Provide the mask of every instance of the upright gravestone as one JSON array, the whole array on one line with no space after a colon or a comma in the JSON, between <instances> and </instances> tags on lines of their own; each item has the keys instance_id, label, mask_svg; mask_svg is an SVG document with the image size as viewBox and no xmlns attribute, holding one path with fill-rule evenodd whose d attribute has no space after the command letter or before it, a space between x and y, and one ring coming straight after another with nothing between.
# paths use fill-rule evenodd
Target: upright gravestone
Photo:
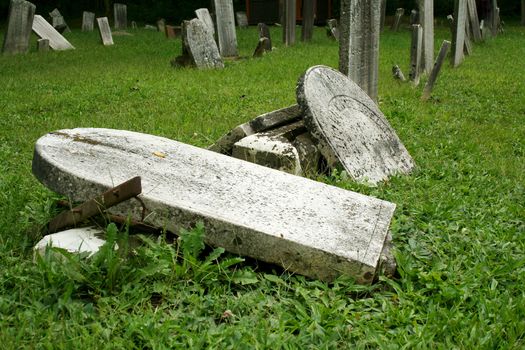
<instances>
[{"instance_id":1,"label":"upright gravestone","mask_svg":"<svg viewBox=\"0 0 525 350\"><path fill-rule=\"evenodd\" d=\"M470 26L472 35L474 42L478 42L482 41L482 37L477 9L476 2L475 0L467 0L468 19Z\"/></svg>"},{"instance_id":2,"label":"upright gravestone","mask_svg":"<svg viewBox=\"0 0 525 350\"><path fill-rule=\"evenodd\" d=\"M259 40L266 38L269 40L265 41L265 48L264 46L265 51L272 51L271 33L268 27L265 23L259 23L258 26Z\"/></svg>"},{"instance_id":3,"label":"upright gravestone","mask_svg":"<svg viewBox=\"0 0 525 350\"><path fill-rule=\"evenodd\" d=\"M28 1L20 0L11 0L9 8L9 13L7 25L4 36L4 40L2 50L3 54L15 54L28 52L31 33L31 29L36 6Z\"/></svg>"},{"instance_id":4,"label":"upright gravestone","mask_svg":"<svg viewBox=\"0 0 525 350\"><path fill-rule=\"evenodd\" d=\"M492 34L494 37L498 35L499 23L499 8L497 2L497 0L491 0L490 5L490 22L491 26Z\"/></svg>"},{"instance_id":5,"label":"upright gravestone","mask_svg":"<svg viewBox=\"0 0 525 350\"><path fill-rule=\"evenodd\" d=\"M37 42L37 51L40 52L45 52L49 51L49 40L47 39L38 39Z\"/></svg>"},{"instance_id":6,"label":"upright gravestone","mask_svg":"<svg viewBox=\"0 0 525 350\"><path fill-rule=\"evenodd\" d=\"M238 56L237 39L236 35L233 4L232 0L214 0L218 39L220 54L224 57L234 57Z\"/></svg>"},{"instance_id":7,"label":"upright gravestone","mask_svg":"<svg viewBox=\"0 0 525 350\"><path fill-rule=\"evenodd\" d=\"M315 7L315 0L303 0L302 7L303 5L302 21L302 25L301 40L304 42L308 42L312 40L314 27Z\"/></svg>"},{"instance_id":8,"label":"upright gravestone","mask_svg":"<svg viewBox=\"0 0 525 350\"><path fill-rule=\"evenodd\" d=\"M210 33L214 36L215 36L215 32L214 23L210 14L207 8L202 8L195 10L196 15L198 19L200 19L205 25L205 26Z\"/></svg>"},{"instance_id":9,"label":"upright gravestone","mask_svg":"<svg viewBox=\"0 0 525 350\"><path fill-rule=\"evenodd\" d=\"M114 3L114 28L117 30L126 30L127 28L127 5L118 3Z\"/></svg>"},{"instance_id":10,"label":"upright gravestone","mask_svg":"<svg viewBox=\"0 0 525 350\"><path fill-rule=\"evenodd\" d=\"M417 24L419 24L419 14L417 10L413 9L411 12L410 17L410 24L411 26Z\"/></svg>"},{"instance_id":11,"label":"upright gravestone","mask_svg":"<svg viewBox=\"0 0 525 350\"><path fill-rule=\"evenodd\" d=\"M423 31L422 48L422 57L421 61L422 69L426 74L430 73L433 67L434 61L434 0L419 0L419 22L422 26Z\"/></svg>"},{"instance_id":12,"label":"upright gravestone","mask_svg":"<svg viewBox=\"0 0 525 350\"><path fill-rule=\"evenodd\" d=\"M216 43L211 34L202 21L198 19L195 19L183 22L182 30L183 52L183 56L186 55L187 59L179 59L179 61L189 62L189 64L200 69L213 68L224 68L224 64L219 53Z\"/></svg>"},{"instance_id":13,"label":"upright gravestone","mask_svg":"<svg viewBox=\"0 0 525 350\"><path fill-rule=\"evenodd\" d=\"M423 101L427 101L431 96L432 91L438 76L451 44L450 42L445 40L442 45L436 61L425 86L422 98Z\"/></svg>"},{"instance_id":14,"label":"upright gravestone","mask_svg":"<svg viewBox=\"0 0 525 350\"><path fill-rule=\"evenodd\" d=\"M49 46L54 50L65 50L74 49L74 47L50 24L40 15L35 15L33 20L32 29L39 38L49 40Z\"/></svg>"},{"instance_id":15,"label":"upright gravestone","mask_svg":"<svg viewBox=\"0 0 525 350\"><path fill-rule=\"evenodd\" d=\"M467 8L466 0L455 0L454 25L454 31L452 41L452 64L454 68L460 65L464 58L465 32L466 32Z\"/></svg>"},{"instance_id":16,"label":"upright gravestone","mask_svg":"<svg viewBox=\"0 0 525 350\"><path fill-rule=\"evenodd\" d=\"M309 69L298 82L297 89L297 101L305 113L304 120L306 126L318 143L320 151L325 157L330 167L340 163L352 178L357 181L373 184L386 180L391 176L410 172L414 166L414 162L393 129L377 106L363 90L351 80L339 72L331 68L323 66L316 66Z\"/></svg>"},{"instance_id":17,"label":"upright gravestone","mask_svg":"<svg viewBox=\"0 0 525 350\"><path fill-rule=\"evenodd\" d=\"M132 29L136 29L138 28L137 23L136 21L131 21L131 25Z\"/></svg>"},{"instance_id":18,"label":"upright gravestone","mask_svg":"<svg viewBox=\"0 0 525 350\"><path fill-rule=\"evenodd\" d=\"M95 14L91 12L84 11L83 13L82 30L82 31L86 32L95 30L94 29L94 26Z\"/></svg>"},{"instance_id":19,"label":"upright gravestone","mask_svg":"<svg viewBox=\"0 0 525 350\"><path fill-rule=\"evenodd\" d=\"M399 29L400 24L405 10L402 8L398 8L396 11L395 16L393 24L392 22L391 30L397 32Z\"/></svg>"},{"instance_id":20,"label":"upright gravestone","mask_svg":"<svg viewBox=\"0 0 525 350\"><path fill-rule=\"evenodd\" d=\"M248 26L248 20L246 12L240 11L239 11L235 13L236 18L238 27L241 28L247 28Z\"/></svg>"},{"instance_id":21,"label":"upright gravestone","mask_svg":"<svg viewBox=\"0 0 525 350\"><path fill-rule=\"evenodd\" d=\"M61 33L67 32L71 32L70 28L68 26L63 17L57 8L56 8L51 12L49 14L52 19L52 26L56 29Z\"/></svg>"},{"instance_id":22,"label":"upright gravestone","mask_svg":"<svg viewBox=\"0 0 525 350\"><path fill-rule=\"evenodd\" d=\"M380 23L380 3L376 0L341 0L341 6L345 6L344 11L341 11L340 29L340 60L339 65L342 72L347 75L369 95L372 100L377 101L378 94L379 52ZM348 50L348 53L341 52Z\"/></svg>"},{"instance_id":23,"label":"upright gravestone","mask_svg":"<svg viewBox=\"0 0 525 350\"><path fill-rule=\"evenodd\" d=\"M283 43L287 46L291 46L295 44L296 32L296 0L283 0L283 21L282 25L283 31Z\"/></svg>"},{"instance_id":24,"label":"upright gravestone","mask_svg":"<svg viewBox=\"0 0 525 350\"><path fill-rule=\"evenodd\" d=\"M386 14L386 10L387 0L381 0L381 20L380 27L381 31L383 31L385 24Z\"/></svg>"},{"instance_id":25,"label":"upright gravestone","mask_svg":"<svg viewBox=\"0 0 525 350\"><path fill-rule=\"evenodd\" d=\"M166 26L165 19L159 19L157 22L157 30L161 33L165 33L166 31Z\"/></svg>"},{"instance_id":26,"label":"upright gravestone","mask_svg":"<svg viewBox=\"0 0 525 350\"><path fill-rule=\"evenodd\" d=\"M409 76L414 85L419 86L421 65L422 51L423 33L423 29L421 25L417 24L412 26L412 32L411 55L411 67Z\"/></svg>"},{"instance_id":27,"label":"upright gravestone","mask_svg":"<svg viewBox=\"0 0 525 350\"><path fill-rule=\"evenodd\" d=\"M103 17L101 18L97 18L97 22L101 39L104 46L109 46L114 44L113 42L112 35L109 23L107 17Z\"/></svg>"}]
</instances>

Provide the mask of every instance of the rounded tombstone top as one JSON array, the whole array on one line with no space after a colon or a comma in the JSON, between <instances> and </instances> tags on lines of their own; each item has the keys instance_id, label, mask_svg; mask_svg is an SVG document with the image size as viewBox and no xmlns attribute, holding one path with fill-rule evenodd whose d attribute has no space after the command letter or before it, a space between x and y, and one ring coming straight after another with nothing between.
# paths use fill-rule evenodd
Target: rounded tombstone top
<instances>
[{"instance_id":1,"label":"rounded tombstone top","mask_svg":"<svg viewBox=\"0 0 525 350\"><path fill-rule=\"evenodd\" d=\"M334 166L340 163L352 178L357 181L374 185L381 181L386 180L392 175L399 173L409 173L414 166L413 160L391 126L372 99L355 83L346 76L334 69L326 66L314 66L307 70L305 74L299 79L296 93L298 104L303 108L305 124L318 143L320 150L330 166Z\"/></svg>"}]
</instances>

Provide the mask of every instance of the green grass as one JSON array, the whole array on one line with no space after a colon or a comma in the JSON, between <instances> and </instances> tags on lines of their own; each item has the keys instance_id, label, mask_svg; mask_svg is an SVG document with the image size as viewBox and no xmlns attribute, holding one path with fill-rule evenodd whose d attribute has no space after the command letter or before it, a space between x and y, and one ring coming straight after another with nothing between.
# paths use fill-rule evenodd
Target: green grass
<instances>
[{"instance_id":1,"label":"green grass","mask_svg":"<svg viewBox=\"0 0 525 350\"><path fill-rule=\"evenodd\" d=\"M97 127L126 129L159 135L204 147L236 125L268 111L294 104L296 79L310 66L320 64L337 67L337 46L318 29L313 43L283 48L278 28L273 29L275 51L260 59L227 62L225 70L209 71L170 68L169 61L181 52L180 41L168 41L157 32L134 31L132 37L115 37L114 47L101 47L97 34L74 31L68 37L77 50L0 57L0 340L3 348L282 348L483 348L525 348L525 66L525 28L509 26L505 35L475 47L474 53L456 70L445 65L430 102L420 103L421 88L393 81L390 70L397 63L408 75L410 34L385 32L381 40L379 105L419 166L411 176L398 177L376 188L366 188L337 175L319 179L331 184L391 201L398 205L392 225L399 275L366 288L343 278L329 285L248 261L243 263L230 255L207 251L198 257L201 227L186 235L194 248L148 239L126 256L126 232L116 234L114 226L109 227L110 236L118 235L122 251L112 251L113 240L94 259L51 252L34 262L30 247L41 237L41 229L55 211L55 195L43 187L30 173L34 142L43 134L60 128ZM254 28L239 32L240 54L250 56L258 38ZM450 31L442 26L436 32L436 52Z\"/></svg>"}]
</instances>

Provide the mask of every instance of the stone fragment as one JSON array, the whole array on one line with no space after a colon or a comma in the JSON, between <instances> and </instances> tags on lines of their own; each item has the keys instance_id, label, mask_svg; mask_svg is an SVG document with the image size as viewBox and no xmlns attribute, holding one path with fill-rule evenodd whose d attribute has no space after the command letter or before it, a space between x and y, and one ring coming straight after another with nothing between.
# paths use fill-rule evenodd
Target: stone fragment
<instances>
[{"instance_id":1,"label":"stone fragment","mask_svg":"<svg viewBox=\"0 0 525 350\"><path fill-rule=\"evenodd\" d=\"M31 29L35 12L36 6L28 1L20 0L11 0L9 7L9 12L7 24L5 31L2 52L5 54L12 54L25 53L29 51L29 44L31 33Z\"/></svg>"},{"instance_id":2,"label":"stone fragment","mask_svg":"<svg viewBox=\"0 0 525 350\"><path fill-rule=\"evenodd\" d=\"M304 42L308 42L312 40L313 36L314 29L315 11L315 0L303 0L302 7L302 25L301 40Z\"/></svg>"},{"instance_id":3,"label":"stone fragment","mask_svg":"<svg viewBox=\"0 0 525 350\"><path fill-rule=\"evenodd\" d=\"M267 47L269 46L269 39L265 37L259 39L258 44L253 54L253 57L262 57L265 52L267 51Z\"/></svg>"},{"instance_id":4,"label":"stone fragment","mask_svg":"<svg viewBox=\"0 0 525 350\"><path fill-rule=\"evenodd\" d=\"M207 29L212 35L213 36L215 36L215 32L214 23L212 18L207 8L202 8L195 10L195 11L197 18L204 22L205 25Z\"/></svg>"},{"instance_id":5,"label":"stone fragment","mask_svg":"<svg viewBox=\"0 0 525 350\"><path fill-rule=\"evenodd\" d=\"M84 11L83 13L82 30L84 32L89 32L94 30L94 26L95 14L91 12Z\"/></svg>"},{"instance_id":6,"label":"stone fragment","mask_svg":"<svg viewBox=\"0 0 525 350\"><path fill-rule=\"evenodd\" d=\"M283 44L286 46L291 46L295 44L296 34L296 0L282 0L283 12L283 20L282 24L283 32Z\"/></svg>"},{"instance_id":7,"label":"stone fragment","mask_svg":"<svg viewBox=\"0 0 525 350\"><path fill-rule=\"evenodd\" d=\"M394 204L201 149L164 138L127 131L103 129L62 130L45 135L36 142L32 171L44 185L76 202L82 202L134 176L141 176L143 193L140 197L147 211L144 222L176 233L202 220L206 229L205 242L213 246L220 246L233 253L280 265L292 272L329 282L342 275L353 277L359 283L371 283L379 265L389 226L395 208ZM110 213L125 216L137 220L141 218L142 206L139 201L130 200L109 209ZM157 157L154 152L162 152L164 157Z\"/></svg>"},{"instance_id":8,"label":"stone fragment","mask_svg":"<svg viewBox=\"0 0 525 350\"><path fill-rule=\"evenodd\" d=\"M427 101L431 96L432 91L440 71L443 63L445 59L451 44L450 41L445 40L442 45L433 69L425 86L422 98L423 101Z\"/></svg>"},{"instance_id":9,"label":"stone fragment","mask_svg":"<svg viewBox=\"0 0 525 350\"><path fill-rule=\"evenodd\" d=\"M411 67L409 76L414 85L419 85L421 64L422 50L423 32L423 28L418 24L412 26L412 31L411 54Z\"/></svg>"},{"instance_id":10,"label":"stone fragment","mask_svg":"<svg viewBox=\"0 0 525 350\"><path fill-rule=\"evenodd\" d=\"M419 4L419 21L421 25L423 30L421 67L421 71L427 74L431 71L433 66L434 60L434 0L418 0Z\"/></svg>"},{"instance_id":11,"label":"stone fragment","mask_svg":"<svg viewBox=\"0 0 525 350\"><path fill-rule=\"evenodd\" d=\"M474 42L478 42L482 41L482 37L480 27L480 23L477 10L476 1L477 0L467 0L468 21L469 21L470 26L473 39Z\"/></svg>"},{"instance_id":12,"label":"stone fragment","mask_svg":"<svg viewBox=\"0 0 525 350\"><path fill-rule=\"evenodd\" d=\"M118 3L114 3L114 29L119 30L126 30L127 28L127 5Z\"/></svg>"},{"instance_id":13,"label":"stone fragment","mask_svg":"<svg viewBox=\"0 0 525 350\"><path fill-rule=\"evenodd\" d=\"M247 28L248 26L248 20L246 12L240 11L239 11L235 13L235 15L238 27L241 28Z\"/></svg>"},{"instance_id":14,"label":"stone fragment","mask_svg":"<svg viewBox=\"0 0 525 350\"><path fill-rule=\"evenodd\" d=\"M394 65L392 68L392 72L394 79L399 80L402 82L405 82L406 80L406 79L402 71L398 65Z\"/></svg>"},{"instance_id":15,"label":"stone fragment","mask_svg":"<svg viewBox=\"0 0 525 350\"><path fill-rule=\"evenodd\" d=\"M166 31L166 26L165 19L159 19L157 22L157 30L162 33L165 33Z\"/></svg>"},{"instance_id":16,"label":"stone fragment","mask_svg":"<svg viewBox=\"0 0 525 350\"><path fill-rule=\"evenodd\" d=\"M351 177L356 181L374 185L381 181L387 180L391 175L408 173L414 168L414 162L391 126L373 101L358 85L336 70L325 66L316 66L309 69L300 79L297 86L297 99L304 112L305 124L318 144L319 149L327 161L328 166L333 167L340 163Z\"/></svg>"},{"instance_id":17,"label":"stone fragment","mask_svg":"<svg viewBox=\"0 0 525 350\"><path fill-rule=\"evenodd\" d=\"M405 10L403 8L399 8L396 10L394 22L391 27L391 30L397 32L399 29L400 24L402 20L403 15Z\"/></svg>"},{"instance_id":18,"label":"stone fragment","mask_svg":"<svg viewBox=\"0 0 525 350\"><path fill-rule=\"evenodd\" d=\"M265 23L259 23L258 26L259 39L265 38L269 39L266 42L265 50L268 51L272 51L271 33L268 27Z\"/></svg>"},{"instance_id":19,"label":"stone fragment","mask_svg":"<svg viewBox=\"0 0 525 350\"><path fill-rule=\"evenodd\" d=\"M54 28L40 15L35 15L33 20L32 29L39 38L49 40L49 46L54 50L65 50L74 49L74 47Z\"/></svg>"},{"instance_id":20,"label":"stone fragment","mask_svg":"<svg viewBox=\"0 0 525 350\"><path fill-rule=\"evenodd\" d=\"M302 114L300 107L297 104L292 106L267 113L261 115L246 123L239 125L233 129L208 148L208 149L212 151L229 155L231 154L234 144L247 136L266 131L288 124L301 118Z\"/></svg>"},{"instance_id":21,"label":"stone fragment","mask_svg":"<svg viewBox=\"0 0 525 350\"><path fill-rule=\"evenodd\" d=\"M72 253L86 253L92 255L99 251L102 246L106 243L104 239L102 239L103 231L95 227L85 227L83 228L76 228L44 236L34 247L34 251L42 256L45 254L47 247L60 248Z\"/></svg>"},{"instance_id":22,"label":"stone fragment","mask_svg":"<svg viewBox=\"0 0 525 350\"><path fill-rule=\"evenodd\" d=\"M465 23L465 31L464 50L464 54L468 56L472 54L472 43L470 34L471 32L470 23L468 19L468 17Z\"/></svg>"},{"instance_id":23,"label":"stone fragment","mask_svg":"<svg viewBox=\"0 0 525 350\"><path fill-rule=\"evenodd\" d=\"M102 18L97 18L97 22L101 39L104 46L109 46L114 44L110 27L107 17L100 17Z\"/></svg>"},{"instance_id":24,"label":"stone fragment","mask_svg":"<svg viewBox=\"0 0 525 350\"><path fill-rule=\"evenodd\" d=\"M37 42L37 51L40 52L45 52L49 51L49 40L47 39L38 39Z\"/></svg>"},{"instance_id":25,"label":"stone fragment","mask_svg":"<svg viewBox=\"0 0 525 350\"><path fill-rule=\"evenodd\" d=\"M465 32L467 16L467 11L466 0L455 0L454 25L454 31L452 41L452 63L453 67L459 66L462 62L464 58Z\"/></svg>"},{"instance_id":26,"label":"stone fragment","mask_svg":"<svg viewBox=\"0 0 525 350\"><path fill-rule=\"evenodd\" d=\"M238 56L237 39L236 35L233 4L232 0L214 0L215 7L219 50L222 57L234 57Z\"/></svg>"},{"instance_id":27,"label":"stone fragment","mask_svg":"<svg viewBox=\"0 0 525 350\"><path fill-rule=\"evenodd\" d=\"M71 32L70 28L68 26L63 17L57 8L56 8L51 12L48 14L51 16L52 22L52 26L61 34L65 32L67 33Z\"/></svg>"},{"instance_id":28,"label":"stone fragment","mask_svg":"<svg viewBox=\"0 0 525 350\"><path fill-rule=\"evenodd\" d=\"M175 59L175 63L189 63L193 66L200 69L215 68L219 69L224 68L224 64L220 55L216 44L211 34L206 28L203 22L196 18L190 21L184 21L183 23L181 37L182 35L183 56ZM187 55L187 59L183 57Z\"/></svg>"}]
</instances>

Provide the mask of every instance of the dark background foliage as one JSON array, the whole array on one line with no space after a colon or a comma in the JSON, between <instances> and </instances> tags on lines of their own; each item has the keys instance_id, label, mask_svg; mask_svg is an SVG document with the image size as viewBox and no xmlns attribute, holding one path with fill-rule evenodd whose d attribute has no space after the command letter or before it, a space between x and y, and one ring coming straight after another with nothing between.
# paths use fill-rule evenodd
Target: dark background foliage
<instances>
[{"instance_id":1,"label":"dark background foliage","mask_svg":"<svg viewBox=\"0 0 525 350\"><path fill-rule=\"evenodd\" d=\"M195 9L203 7L210 7L212 1L208 0L122 0L118 2L128 4L128 19L140 22L155 23L157 19L164 18L171 23L179 23L183 20L193 18ZM37 6L37 13L48 17L48 13L56 7L68 21L81 18L84 10L95 12L97 16L105 16L112 17L112 0L40 0L32 2ZM520 12L520 5L518 0L498 0L502 17L511 17L518 16ZM416 7L416 0L387 0L387 14L392 15L397 7L402 7L409 11ZM435 15L443 17L452 13L454 0L434 0ZM9 0L0 0L0 22L4 22L7 17ZM245 0L234 0L234 6L236 11L245 9ZM334 18L338 14L339 0L333 0Z\"/></svg>"}]
</instances>

